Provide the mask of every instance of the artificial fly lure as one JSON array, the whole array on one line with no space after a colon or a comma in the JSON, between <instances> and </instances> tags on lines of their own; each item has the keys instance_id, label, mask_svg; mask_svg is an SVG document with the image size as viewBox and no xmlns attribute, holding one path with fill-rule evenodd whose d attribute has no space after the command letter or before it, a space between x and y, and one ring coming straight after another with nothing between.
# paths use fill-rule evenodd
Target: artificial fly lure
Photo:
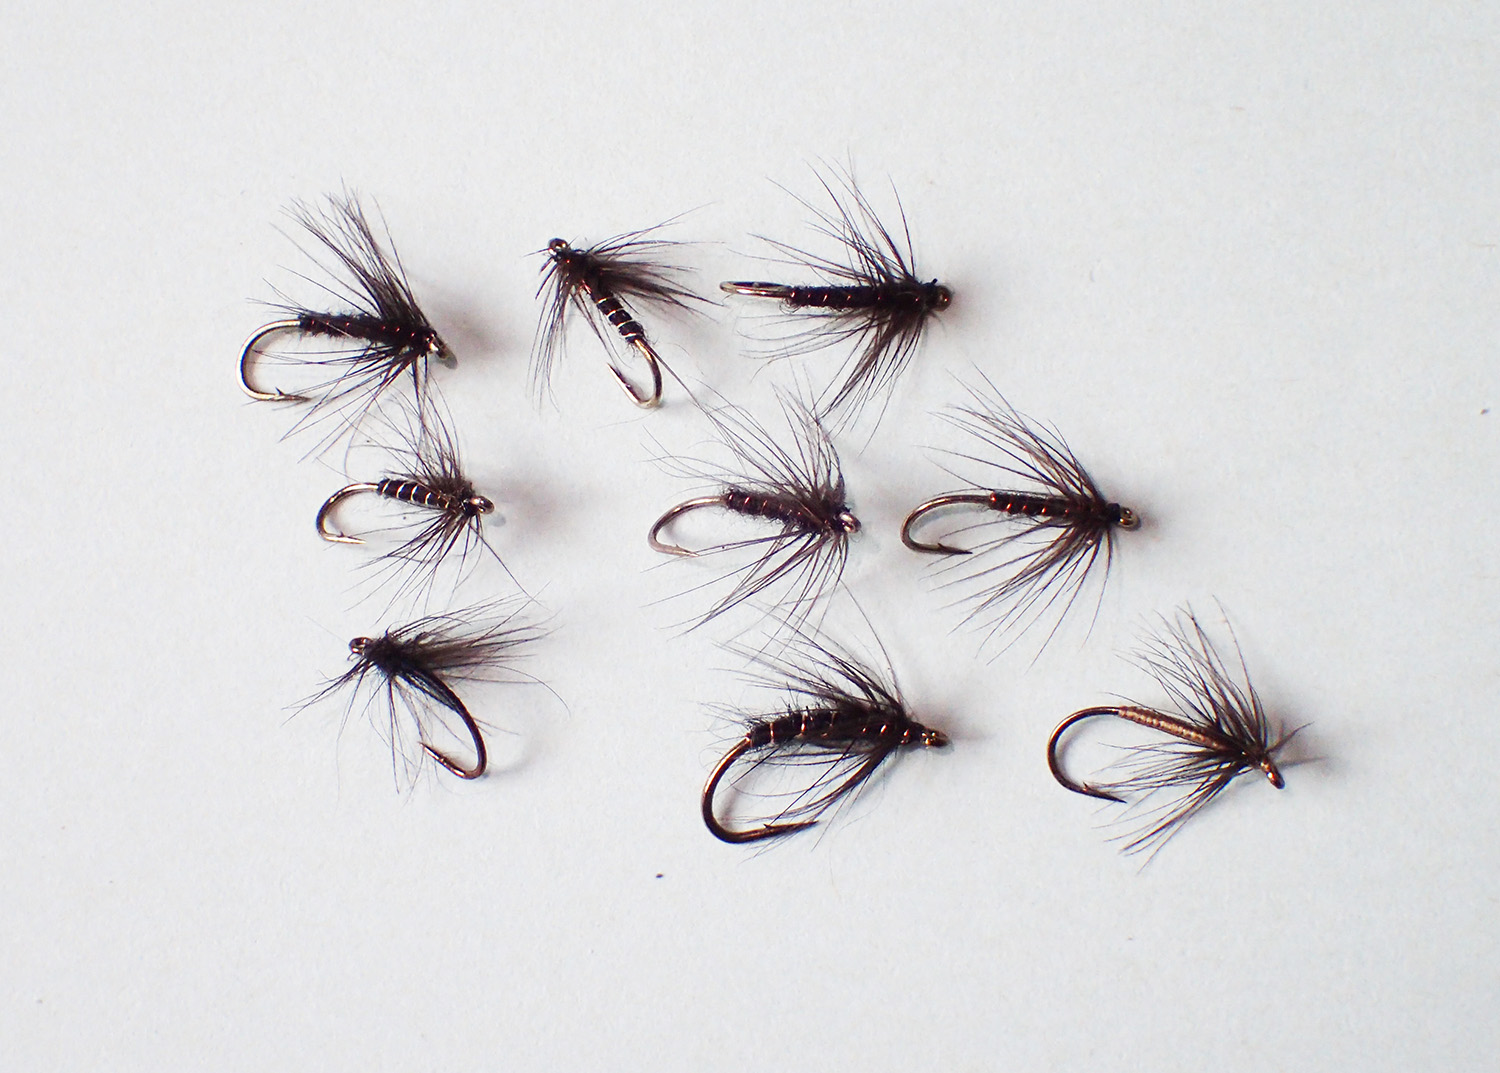
<instances>
[{"instance_id":1,"label":"artificial fly lure","mask_svg":"<svg viewBox=\"0 0 1500 1073\"><path fill-rule=\"evenodd\" d=\"M838 455L818 418L802 404L783 395L782 406L795 440L791 449L782 448L745 412L729 405L705 412L737 464L736 473L715 474L721 486L715 493L683 501L665 512L650 529L647 542L660 553L689 557L750 549L756 552L751 561L728 573L739 580L696 624L701 626L746 598L758 596L772 586L786 586L779 607L793 623L805 617L813 605L839 582L847 559L849 538L861 525L848 506ZM694 550L663 539L663 532L685 514L710 507L775 527L769 534L723 542Z\"/></svg>"},{"instance_id":2,"label":"artificial fly lure","mask_svg":"<svg viewBox=\"0 0 1500 1073\"><path fill-rule=\"evenodd\" d=\"M455 551L461 570L476 550L485 549L510 573L483 533L483 518L494 511L494 501L478 493L463 469L456 442L439 405L430 404L425 416L412 414L404 433L409 445L403 450L390 449L406 463L406 468L375 481L349 484L326 499L315 519L319 534L327 541L363 546L365 538L346 534L337 526L333 516L343 502L357 495L369 494L422 511L424 518L404 541L373 561L397 584L397 594L428 591L435 580L440 565Z\"/></svg>"},{"instance_id":3,"label":"artificial fly lure","mask_svg":"<svg viewBox=\"0 0 1500 1073\"><path fill-rule=\"evenodd\" d=\"M337 692L351 689L351 710L367 683L374 687L364 706L392 747L393 769L399 784L414 782L426 757L454 775L467 780L483 776L489 759L481 728L450 684L456 681L495 680L500 669L515 658L518 649L540 636L540 628L516 622L516 611L501 615L501 605L491 604L443 615L427 617L375 637L356 637L348 644L354 664L303 704L304 708ZM461 760L454 755L459 748L471 751L473 759ZM472 622L499 617L489 625L473 626Z\"/></svg>"},{"instance_id":4,"label":"artificial fly lure","mask_svg":"<svg viewBox=\"0 0 1500 1073\"><path fill-rule=\"evenodd\" d=\"M586 248L575 247L559 237L552 239L542 253L547 259L537 296L546 296L534 350L532 380L539 391L550 382L552 368L563 341L564 331L570 309L578 310L604 345L610 346L604 328L607 323L646 364L652 386L644 392L612 361L609 368L623 389L637 405L650 409L661 401L663 362L625 302L630 301L667 308L692 309L690 303L704 301L681 285L678 278L686 271L667 260L682 243L650 237L660 226L632 232Z\"/></svg>"},{"instance_id":5,"label":"artificial fly lure","mask_svg":"<svg viewBox=\"0 0 1500 1073\"><path fill-rule=\"evenodd\" d=\"M1184 608L1137 656L1139 664L1158 681L1172 700L1177 715L1133 703L1089 708L1073 713L1060 723L1049 739L1047 757L1050 771L1061 786L1076 793L1125 805L1127 795L1164 795L1164 801L1144 810L1144 822L1126 840L1124 852L1155 851L1241 774L1258 770L1278 790L1285 785L1276 757L1302 728L1275 735L1235 642L1237 669L1225 664L1192 611ZM1097 783L1077 783L1063 771L1058 754L1062 737L1070 728L1088 719L1107 716L1122 719L1170 736L1174 741L1129 747L1127 757L1117 763L1126 774L1116 780Z\"/></svg>"},{"instance_id":6,"label":"artificial fly lure","mask_svg":"<svg viewBox=\"0 0 1500 1073\"><path fill-rule=\"evenodd\" d=\"M726 843L745 843L786 835L812 826L842 802L851 799L889 758L902 749L947 746L948 735L922 725L912 717L892 676L880 674L835 645L796 631L776 657L732 647L733 651L747 655L768 672L756 680L783 691L782 705L776 714L746 720L744 736L729 749L710 774L701 795L701 813L709 832ZM737 798L758 798L771 804L732 827L720 819L717 800L721 783L731 771ZM785 776L785 788L771 795L757 794L751 786L758 779L772 782L777 774Z\"/></svg>"},{"instance_id":7,"label":"artificial fly lure","mask_svg":"<svg viewBox=\"0 0 1500 1073\"><path fill-rule=\"evenodd\" d=\"M988 392L967 385L973 404L953 408L942 417L981 442L975 453L953 452L956 458L985 466L1003 483L1017 477L1033 486L1023 490L978 489L944 493L913 508L902 525L902 540L911 550L956 557L954 585L978 584L968 616L986 623L989 639L1017 634L1055 608L1054 633L1097 563L1106 578L1113 558L1115 530L1136 530L1141 521L1133 511L1107 499L1055 429L1031 421L1016 412L985 379ZM978 507L990 516L957 532L1003 523L1005 531L970 548L918 540L913 531L930 513L955 507Z\"/></svg>"},{"instance_id":8,"label":"artificial fly lure","mask_svg":"<svg viewBox=\"0 0 1500 1073\"><path fill-rule=\"evenodd\" d=\"M319 286L348 305L339 312L320 312L289 303L279 305L289 316L262 326L249 338L240 357L240 380L246 392L256 400L306 404L308 408L293 427L293 432L335 417L338 426L323 442L325 449L344 433L355 429L388 389L410 376L419 410L424 404L429 360L452 362L452 354L415 301L394 247L380 243L355 195L329 196L327 207L321 210L297 201L287 212L333 259L332 269L310 253L311 259L340 280ZM251 377L258 358L299 367L299 377L312 382L291 392L257 386ZM261 347L266 340L281 335L330 340L333 350L301 353L268 352Z\"/></svg>"},{"instance_id":9,"label":"artificial fly lure","mask_svg":"<svg viewBox=\"0 0 1500 1073\"><path fill-rule=\"evenodd\" d=\"M831 169L832 180L815 169L815 175L834 206L830 212L792 194L815 218L814 230L842 247L842 259L818 256L778 241L761 237L790 263L809 269L822 279L816 284L787 284L752 281L725 281L719 286L729 294L780 301L783 311L794 317L812 316L811 326L778 341L777 356L810 353L830 345L851 344L854 351L818 405L819 416L856 410L875 397L887 393L908 364L930 318L950 305L953 291L935 279L923 283L916 273L910 231L897 194L900 217L899 239L881 222L847 170Z\"/></svg>"}]
</instances>

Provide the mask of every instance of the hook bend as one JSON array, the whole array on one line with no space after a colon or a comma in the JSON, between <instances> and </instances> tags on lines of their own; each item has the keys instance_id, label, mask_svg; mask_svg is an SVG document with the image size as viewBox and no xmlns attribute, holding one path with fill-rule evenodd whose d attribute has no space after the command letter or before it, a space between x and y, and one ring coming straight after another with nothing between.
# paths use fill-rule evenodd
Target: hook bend
<instances>
[{"instance_id":1,"label":"hook bend","mask_svg":"<svg viewBox=\"0 0 1500 1073\"><path fill-rule=\"evenodd\" d=\"M466 767L446 755L425 741L421 743L424 751L447 770L458 777L467 780L476 779L483 775L487 767L487 751L483 737L475 721L460 698L444 683L435 679L424 679L423 685L431 689L435 698L455 713L462 721L471 738L476 754L476 759L473 767Z\"/></svg>"},{"instance_id":2,"label":"hook bend","mask_svg":"<svg viewBox=\"0 0 1500 1073\"><path fill-rule=\"evenodd\" d=\"M652 527L648 535L648 542L652 549L662 553L690 557L698 555L698 552L665 541L660 538L661 531L682 515L696 509L714 506L723 507L725 498L721 495L699 497L688 500L673 507L663 514Z\"/></svg>"},{"instance_id":3,"label":"hook bend","mask_svg":"<svg viewBox=\"0 0 1500 1073\"><path fill-rule=\"evenodd\" d=\"M644 338L631 340L631 344L646 362L650 371L652 386L649 394L643 394L614 362L608 366L622 388L637 406L648 409L659 406L662 396L662 385L661 362L655 351Z\"/></svg>"},{"instance_id":4,"label":"hook bend","mask_svg":"<svg viewBox=\"0 0 1500 1073\"><path fill-rule=\"evenodd\" d=\"M239 365L241 385L252 398L261 401L302 402L310 401L308 396L286 393L274 388L268 392L255 387L250 381L249 372L258 343L264 338L282 332L299 331L303 328L300 319L286 319L266 324L251 336L243 349Z\"/></svg>"},{"instance_id":5,"label":"hook bend","mask_svg":"<svg viewBox=\"0 0 1500 1073\"><path fill-rule=\"evenodd\" d=\"M982 491L968 491L942 494L931 499L913 509L903 523L901 534L903 543L911 550L928 553L951 554L971 554L968 550L940 543L929 543L917 540L911 532L923 516L933 511L955 505L975 505L988 507L994 503L993 493Z\"/></svg>"},{"instance_id":6,"label":"hook bend","mask_svg":"<svg viewBox=\"0 0 1500 1073\"><path fill-rule=\"evenodd\" d=\"M1118 803L1124 803L1124 799L1085 783L1074 782L1063 770L1058 757L1058 748L1062 735L1072 726L1089 718L1106 716L1123 717L1119 707L1096 707L1075 712L1062 721L1053 732L1048 742L1047 753L1048 766L1055 780L1066 789L1079 794Z\"/></svg>"},{"instance_id":7,"label":"hook bend","mask_svg":"<svg viewBox=\"0 0 1500 1073\"><path fill-rule=\"evenodd\" d=\"M350 544L365 544L362 538L349 536L331 525L331 514L342 501L354 495L367 492L377 492L379 485L362 481L348 486L336 492L326 500L318 512L316 524L320 536L327 541Z\"/></svg>"},{"instance_id":8,"label":"hook bend","mask_svg":"<svg viewBox=\"0 0 1500 1073\"><path fill-rule=\"evenodd\" d=\"M743 830L733 830L725 827L715 815L714 802L717 788L723 776L736 760L753 746L747 736L734 746L721 760L709 777L702 792L701 803L702 816L709 832L722 841L733 844L740 844L788 834L815 825L812 820L778 824L767 823L760 827Z\"/></svg>"}]
</instances>

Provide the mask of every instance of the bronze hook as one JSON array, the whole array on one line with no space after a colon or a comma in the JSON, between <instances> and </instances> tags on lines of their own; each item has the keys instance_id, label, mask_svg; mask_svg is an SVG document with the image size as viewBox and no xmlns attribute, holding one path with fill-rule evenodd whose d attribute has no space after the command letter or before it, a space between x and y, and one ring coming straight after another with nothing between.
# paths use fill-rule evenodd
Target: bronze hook
<instances>
[{"instance_id":1,"label":"bronze hook","mask_svg":"<svg viewBox=\"0 0 1500 1073\"><path fill-rule=\"evenodd\" d=\"M757 829L734 831L722 826L714 812L714 798L717 787L722 777L735 760L752 747L751 739L747 737L739 742L723 757L706 782L701 799L702 816L709 832L722 841L733 844L745 843L786 834L814 825L815 821L803 821L779 824L768 823Z\"/></svg>"},{"instance_id":2,"label":"bronze hook","mask_svg":"<svg viewBox=\"0 0 1500 1073\"><path fill-rule=\"evenodd\" d=\"M1047 757L1049 768L1055 780L1066 789L1080 794L1118 803L1125 803L1122 798L1097 789L1085 783L1081 784L1075 782L1064 773L1056 753L1061 736L1073 725L1086 719L1098 716L1117 716L1121 710L1114 707L1096 707L1075 712L1060 723L1050 737L1047 749Z\"/></svg>"},{"instance_id":3,"label":"bronze hook","mask_svg":"<svg viewBox=\"0 0 1500 1073\"><path fill-rule=\"evenodd\" d=\"M623 389L636 405L648 409L659 406L662 396L662 384L661 363L655 351L644 338L630 341L648 364L651 373L652 389L650 395L642 395L621 369L611 361L609 368Z\"/></svg>"},{"instance_id":4,"label":"bronze hook","mask_svg":"<svg viewBox=\"0 0 1500 1073\"><path fill-rule=\"evenodd\" d=\"M934 510L957 504L993 505L994 494L982 491L945 493L928 500L911 511L903 523L901 534L903 542L908 548L918 552L949 554L971 554L968 550L939 543L927 543L914 539L911 531L922 516Z\"/></svg>"},{"instance_id":5,"label":"bronze hook","mask_svg":"<svg viewBox=\"0 0 1500 1073\"><path fill-rule=\"evenodd\" d=\"M785 300L794 288L788 285L755 281L725 281L720 283L721 291L733 295L749 296Z\"/></svg>"},{"instance_id":6,"label":"bronze hook","mask_svg":"<svg viewBox=\"0 0 1500 1073\"><path fill-rule=\"evenodd\" d=\"M285 393L276 388L269 392L258 389L251 384L249 378L249 369L257 343L267 336L285 331L300 331L303 325L299 319L288 319L270 323L257 330L247 341L240 359L240 376L242 387L253 398L260 401L303 402L310 401L308 396Z\"/></svg>"},{"instance_id":7,"label":"bronze hook","mask_svg":"<svg viewBox=\"0 0 1500 1073\"><path fill-rule=\"evenodd\" d=\"M677 518L692 510L710 506L723 506L725 498L721 495L694 498L679 504L670 509L661 516L652 527L648 535L648 543L655 551L680 556L695 556L699 553L674 544L669 544L659 539L659 532Z\"/></svg>"},{"instance_id":8,"label":"bronze hook","mask_svg":"<svg viewBox=\"0 0 1500 1073\"><path fill-rule=\"evenodd\" d=\"M472 768L465 768L426 742L421 743L425 752L451 773L464 780L473 780L483 775L487 767L487 750L478 726L459 697L445 684L434 679L427 679L424 684L435 688L441 695L438 699L460 717L471 737L476 753L476 762Z\"/></svg>"},{"instance_id":9,"label":"bronze hook","mask_svg":"<svg viewBox=\"0 0 1500 1073\"><path fill-rule=\"evenodd\" d=\"M350 544L365 544L362 538L347 535L329 525L329 518L336 506L345 499L360 493L378 491L379 485L371 483L363 482L350 485L336 492L325 501L318 513L316 523L319 534L327 541Z\"/></svg>"},{"instance_id":10,"label":"bronze hook","mask_svg":"<svg viewBox=\"0 0 1500 1073\"><path fill-rule=\"evenodd\" d=\"M1112 716L1165 733L1206 748L1226 748L1227 744L1222 738L1171 716L1151 709L1127 705L1090 708L1075 713L1063 720L1053 732L1048 745L1048 765L1055 779L1065 788L1077 793L1123 804L1123 799L1084 783L1076 783L1063 773L1057 757L1057 747L1061 736L1068 728L1085 719L1097 716ZM1271 778L1274 786L1277 778Z\"/></svg>"}]
</instances>

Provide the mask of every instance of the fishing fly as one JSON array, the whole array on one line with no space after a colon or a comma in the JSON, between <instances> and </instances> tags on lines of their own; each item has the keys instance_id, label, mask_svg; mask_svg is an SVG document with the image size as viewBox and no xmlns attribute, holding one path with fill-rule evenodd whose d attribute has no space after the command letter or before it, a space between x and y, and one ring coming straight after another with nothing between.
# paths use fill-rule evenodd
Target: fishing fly
<instances>
[{"instance_id":1,"label":"fishing fly","mask_svg":"<svg viewBox=\"0 0 1500 1073\"><path fill-rule=\"evenodd\" d=\"M812 317L811 324L777 340L777 356L807 354L831 345L849 344L853 351L818 404L818 413L825 419L836 412L853 413L878 396L887 395L909 363L928 321L951 304L952 290L935 279L923 282L916 271L909 225L897 194L900 224L895 234L883 224L847 169L828 168L829 176L814 168L814 173L832 205L832 210L819 208L797 195L792 195L814 218L813 229L839 246L839 254L825 257L761 236L786 262L812 271L820 282L788 284L756 281L725 281L719 286L729 294L775 300L792 319Z\"/></svg>"},{"instance_id":2,"label":"fishing fly","mask_svg":"<svg viewBox=\"0 0 1500 1073\"><path fill-rule=\"evenodd\" d=\"M392 749L393 772L399 785L414 783L427 758L461 779L472 780L484 775L488 762L486 743L479 724L452 686L455 681L501 681L505 666L517 658L518 650L540 636L540 628L517 621L519 611L506 611L502 604L488 604L452 613L426 617L374 637L358 636L348 643L353 665L302 705L307 706L348 689L350 711L363 696L363 707ZM473 625L489 618L488 625Z\"/></svg>"},{"instance_id":3,"label":"fishing fly","mask_svg":"<svg viewBox=\"0 0 1500 1073\"><path fill-rule=\"evenodd\" d=\"M763 669L755 680L782 693L775 714L747 718L743 737L728 750L710 774L701 795L701 815L711 834L727 843L745 843L786 835L815 825L841 803L850 800L891 756L902 750L947 746L947 735L913 719L892 674L877 671L837 645L796 630L775 656L731 646L731 650L747 656ZM720 818L720 787L727 776L739 799L753 799L770 804L733 821ZM770 794L757 792L757 784L777 781L781 775L783 788Z\"/></svg>"},{"instance_id":4,"label":"fishing fly","mask_svg":"<svg viewBox=\"0 0 1500 1073\"><path fill-rule=\"evenodd\" d=\"M246 392L256 400L304 404L307 408L292 428L294 432L333 418L337 424L321 446L328 447L343 433L354 430L388 390L410 377L419 409L424 405L429 360L452 361L451 353L415 300L393 245L380 243L355 195L330 195L323 210L296 201L287 212L332 259L327 264L311 252L308 256L335 279L317 286L347 305L340 311L320 312L287 301L277 305L287 316L262 326L248 339L240 358L240 380ZM296 378L311 382L292 391L256 385L251 372L263 360L296 368ZM331 350L303 352L264 346L278 335L330 341Z\"/></svg>"},{"instance_id":5,"label":"fishing fly","mask_svg":"<svg viewBox=\"0 0 1500 1073\"><path fill-rule=\"evenodd\" d=\"M509 570L484 535L484 518L495 510L493 501L477 492L471 480L465 475L455 438L434 395L424 418L409 411L406 426L391 425L406 441L406 448L386 448L405 465L377 481L351 483L328 497L317 514L316 525L321 538L331 542L363 546L367 539L344 532L334 519L342 503L356 496L369 495L420 511L422 519L398 546L380 555L371 563L385 575L378 584L395 583L397 597L411 593L426 594L435 582L440 566L453 554L459 565L459 577L465 576L474 553L486 549L509 574Z\"/></svg>"},{"instance_id":6,"label":"fishing fly","mask_svg":"<svg viewBox=\"0 0 1500 1073\"><path fill-rule=\"evenodd\" d=\"M717 578L736 577L734 585L696 624L709 622L748 597L756 597L775 587L783 597L775 605L796 623L839 582L847 559L849 537L861 527L848 504L838 454L817 416L798 400L782 395L781 404L792 433L792 447L783 448L743 410L729 405L705 411L735 463L734 471L716 472L679 467L691 475L713 477L720 486L711 494L689 499L667 510L651 527L647 540L655 551L684 558L748 550L751 560ZM769 525L771 532L692 549L666 539L663 533L690 512L712 508Z\"/></svg>"},{"instance_id":7,"label":"fishing fly","mask_svg":"<svg viewBox=\"0 0 1500 1073\"><path fill-rule=\"evenodd\" d=\"M1056 430L1023 417L985 380L987 390L966 385L972 404L950 408L943 416L950 424L975 438L980 445L971 452L950 452L957 460L983 466L988 487L944 493L913 508L902 525L902 541L913 551L952 556L950 584L973 590L963 598L972 604L967 617L985 625L988 639L1015 638L1037 620L1053 615L1051 639L1097 565L1100 578L1106 578L1113 559L1115 531L1138 529L1141 520L1132 510L1106 498ZM969 548L918 539L914 531L934 513L959 507L981 509L987 516L950 534L946 539L999 524L1002 530ZM1022 489L1004 489L1016 478L1030 486Z\"/></svg>"},{"instance_id":8,"label":"fishing fly","mask_svg":"<svg viewBox=\"0 0 1500 1073\"><path fill-rule=\"evenodd\" d=\"M608 349L607 324L645 364L651 387L643 390L613 361L608 366L622 388L637 405L650 409L661 401L663 362L626 302L636 302L663 308L692 309L690 303L704 301L679 282L685 271L670 260L684 243L652 237L660 226L628 233L590 247L577 247L560 238L553 238L543 252L547 259L537 294L545 301L534 349L532 379L539 391L550 382L553 365L561 347L570 309L580 313Z\"/></svg>"},{"instance_id":9,"label":"fishing fly","mask_svg":"<svg viewBox=\"0 0 1500 1073\"><path fill-rule=\"evenodd\" d=\"M1225 663L1191 609L1183 609L1173 621L1163 620L1163 631L1150 639L1136 658L1140 666L1153 676L1170 697L1176 714L1133 703L1083 709L1062 720L1049 739L1047 757L1050 771L1061 786L1076 793L1124 805L1137 794L1136 805L1161 795L1157 802L1135 812L1144 821L1125 839L1124 852L1151 851L1152 855L1179 829L1243 773L1259 771L1278 790L1285 784L1276 758L1302 727L1277 735L1252 684L1236 639L1234 665ZM1058 752L1063 735L1080 722L1097 717L1114 717L1157 731L1175 740L1130 747L1118 765L1125 774L1116 780L1096 783L1076 782L1063 770Z\"/></svg>"}]
</instances>

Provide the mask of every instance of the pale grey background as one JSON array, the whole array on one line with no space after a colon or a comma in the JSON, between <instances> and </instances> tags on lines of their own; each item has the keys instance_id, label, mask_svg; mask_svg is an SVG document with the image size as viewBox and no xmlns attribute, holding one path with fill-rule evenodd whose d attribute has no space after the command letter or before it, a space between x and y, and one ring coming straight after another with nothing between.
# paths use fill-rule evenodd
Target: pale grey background
<instances>
[{"instance_id":1,"label":"pale grey background","mask_svg":"<svg viewBox=\"0 0 1500 1073\"><path fill-rule=\"evenodd\" d=\"M133 14L68 3L6 14L0 230L6 537L0 651L7 677L0 804L0 1049L6 1069L1486 1069L1497 1051L1497 700L1500 243L1497 16L1493 5L923 5L302 5L159 4ZM632 412L583 336L558 373L558 409L534 410L524 393L538 250L552 235L594 240L682 213L702 288L746 269L752 231L801 241L805 214L767 179L807 193L817 158L850 161L884 212L893 180L910 215L921 266L957 290L869 448L845 445L851 491L866 525L847 574L917 709L958 739L948 753L909 757L825 831L755 855L710 840L696 815L698 786L729 733L702 706L745 699L708 633L673 634L694 564L658 564L642 538L652 518L691 490L648 460L701 437L680 393L657 415ZM529 666L557 690L485 690L474 702L524 760L472 786L434 778L399 796L374 732L330 707L290 717L286 707L344 666L344 641L380 618L350 587L357 554L315 540L311 514L343 476L279 437L288 415L245 401L233 379L237 350L303 261L277 229L283 205L345 185L379 202L422 302L461 357L442 377L474 475L501 503L493 540L552 610L554 631ZM1094 632L988 662L894 535L904 509L951 483L921 447L945 441L931 416L976 364L1023 410L1057 423L1100 481L1149 521L1125 542ZM1232 615L1255 679L1280 720L1313 724L1284 793L1247 779L1142 870L1111 847L1103 813L1051 783L1040 750L1056 718L1121 691L1155 700L1150 683L1118 658L1152 614L1219 598ZM704 323L660 322L662 350L684 375L737 393L746 376L728 309Z\"/></svg>"}]
</instances>

